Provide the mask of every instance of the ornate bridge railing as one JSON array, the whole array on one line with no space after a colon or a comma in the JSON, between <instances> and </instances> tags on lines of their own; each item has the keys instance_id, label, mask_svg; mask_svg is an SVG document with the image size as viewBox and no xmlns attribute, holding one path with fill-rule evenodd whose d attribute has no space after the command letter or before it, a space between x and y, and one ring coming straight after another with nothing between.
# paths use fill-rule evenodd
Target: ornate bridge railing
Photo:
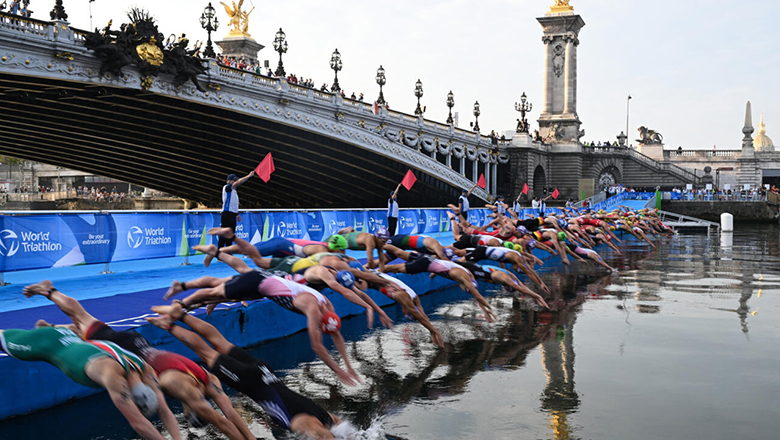
<instances>
[{"instance_id":1,"label":"ornate bridge railing","mask_svg":"<svg viewBox=\"0 0 780 440\"><path fill-rule=\"evenodd\" d=\"M583 146L583 153L600 154L607 154L622 155L631 157L658 171L665 171L678 177L685 181L693 183L699 183L700 179L693 173L683 168L673 164L665 162L659 162L649 157L630 148L624 147L617 147L609 146L605 147Z\"/></svg>"},{"instance_id":2,"label":"ornate bridge railing","mask_svg":"<svg viewBox=\"0 0 780 440\"><path fill-rule=\"evenodd\" d=\"M220 107L291 125L354 144L399 161L457 187L471 187L483 171L488 185L486 191L476 187L474 195L486 200L497 191L498 164L508 163L509 159L502 146L493 146L488 137L416 116L381 108L375 113L371 104L345 99L340 96L288 83L284 78L273 78L220 65L214 60L203 60L208 72L199 79L207 88L205 93L198 92L190 83L176 87L171 76L161 74L155 78L143 77L135 67L125 67L121 79L111 75L100 75L101 62L83 44L87 32L72 28L64 21L47 22L0 13L0 72L75 81L111 87L142 88L150 92Z\"/></svg>"}]
</instances>

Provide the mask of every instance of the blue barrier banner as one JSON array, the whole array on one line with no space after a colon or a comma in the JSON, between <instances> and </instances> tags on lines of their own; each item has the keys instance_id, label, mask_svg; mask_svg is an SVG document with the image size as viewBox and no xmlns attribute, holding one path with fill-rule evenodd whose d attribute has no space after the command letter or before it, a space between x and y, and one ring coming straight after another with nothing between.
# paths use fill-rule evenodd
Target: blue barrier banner
<instances>
[{"instance_id":1,"label":"blue barrier banner","mask_svg":"<svg viewBox=\"0 0 780 440\"><path fill-rule=\"evenodd\" d=\"M469 223L473 225L482 225L485 218L485 214L484 210L476 209L469 209L467 218Z\"/></svg>"},{"instance_id":2,"label":"blue barrier banner","mask_svg":"<svg viewBox=\"0 0 780 440\"><path fill-rule=\"evenodd\" d=\"M220 214L211 213L192 213L183 216L184 225L182 231L182 244L178 254L180 256L193 255L197 252L191 249L193 246L210 244L212 241L216 244L212 236L207 235L206 232L213 227L219 226L221 222Z\"/></svg>"},{"instance_id":3,"label":"blue barrier banner","mask_svg":"<svg viewBox=\"0 0 780 440\"><path fill-rule=\"evenodd\" d=\"M324 229L322 239L326 238L337 233L340 230L349 226L353 226L354 222L354 219L351 212L347 211L334 211L330 212L324 211L322 214Z\"/></svg>"},{"instance_id":4,"label":"blue barrier banner","mask_svg":"<svg viewBox=\"0 0 780 440\"><path fill-rule=\"evenodd\" d=\"M368 211L366 212L368 232L374 233L378 228L382 227L387 228L388 226L387 220L386 211Z\"/></svg>"},{"instance_id":5,"label":"blue barrier banner","mask_svg":"<svg viewBox=\"0 0 780 440\"><path fill-rule=\"evenodd\" d=\"M221 214L213 212L189 212L185 213L114 213L19 216L0 216L0 271L8 271L71 266L83 264L97 264L124 261L194 255L192 245L217 244L218 237L208 235L206 231L221 224ZM349 226L360 232L374 232L380 227L387 227L386 210L366 211L260 212L243 212L236 228L236 236L254 244L274 237L297 238L319 241ZM405 209L399 213L398 234L433 234L450 231L450 223L445 211L430 209L419 210ZM488 211L484 209L474 209L469 212L470 222L477 225L482 224Z\"/></svg>"},{"instance_id":6,"label":"blue barrier banner","mask_svg":"<svg viewBox=\"0 0 780 440\"><path fill-rule=\"evenodd\" d=\"M413 235L418 233L418 215L416 210L399 210L398 230L397 234Z\"/></svg>"},{"instance_id":7,"label":"blue barrier banner","mask_svg":"<svg viewBox=\"0 0 780 440\"><path fill-rule=\"evenodd\" d=\"M84 256L81 252L74 233L68 225L57 216L50 216L11 217L3 216L0 232L0 267L4 270L11 270L70 266L85 263ZM88 240L89 234L85 228L77 231L81 240ZM106 238L101 234L94 233L93 237L101 236L95 239L102 242Z\"/></svg>"},{"instance_id":8,"label":"blue barrier banner","mask_svg":"<svg viewBox=\"0 0 780 440\"><path fill-rule=\"evenodd\" d=\"M262 236L263 240L277 237L297 239L303 239L307 233L306 226L303 214L295 212L275 212L265 214L263 220L263 232Z\"/></svg>"},{"instance_id":9,"label":"blue barrier banner","mask_svg":"<svg viewBox=\"0 0 780 440\"><path fill-rule=\"evenodd\" d=\"M184 223L184 214L176 213L152 213L148 214L111 214L116 225L117 237L117 244L111 262L176 256L181 247L182 235Z\"/></svg>"},{"instance_id":10,"label":"blue barrier banner","mask_svg":"<svg viewBox=\"0 0 780 440\"><path fill-rule=\"evenodd\" d=\"M418 212L424 221L424 233L429 234L436 234L440 232L440 218L441 210L422 210Z\"/></svg>"},{"instance_id":11,"label":"blue barrier banner","mask_svg":"<svg viewBox=\"0 0 780 440\"><path fill-rule=\"evenodd\" d=\"M353 211L350 213L353 219L352 225L355 232L367 232L368 222L368 216L366 211Z\"/></svg>"},{"instance_id":12,"label":"blue barrier banner","mask_svg":"<svg viewBox=\"0 0 780 440\"><path fill-rule=\"evenodd\" d=\"M99 214L62 215L55 217L68 225L77 243L82 256L84 261L72 261L73 264L68 265L105 263L111 260L116 246L116 228L110 214Z\"/></svg>"},{"instance_id":13,"label":"blue barrier banner","mask_svg":"<svg viewBox=\"0 0 780 440\"><path fill-rule=\"evenodd\" d=\"M308 240L321 241L324 237L324 227L322 213L318 211L313 212L307 212L302 214L306 228L306 233L303 238Z\"/></svg>"}]
</instances>

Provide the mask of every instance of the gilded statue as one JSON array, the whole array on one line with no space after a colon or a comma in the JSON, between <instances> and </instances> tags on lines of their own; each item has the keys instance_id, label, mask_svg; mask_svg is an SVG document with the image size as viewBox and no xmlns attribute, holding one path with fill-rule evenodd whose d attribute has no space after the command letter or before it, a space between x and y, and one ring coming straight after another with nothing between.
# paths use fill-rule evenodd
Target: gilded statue
<instances>
[{"instance_id":1,"label":"gilded statue","mask_svg":"<svg viewBox=\"0 0 780 440\"><path fill-rule=\"evenodd\" d=\"M555 0L554 5L550 7L550 12L552 13L569 12L575 10L570 4L570 0Z\"/></svg>"},{"instance_id":2,"label":"gilded statue","mask_svg":"<svg viewBox=\"0 0 780 440\"><path fill-rule=\"evenodd\" d=\"M241 9L243 5L244 0L239 0L237 5L235 1L232 2L232 8L223 2L219 2L223 5L227 14L230 18L228 22L228 26L231 27L230 35L236 35L249 36L248 30L249 24L249 16L254 9L254 7L250 10L248 12Z\"/></svg>"}]
</instances>

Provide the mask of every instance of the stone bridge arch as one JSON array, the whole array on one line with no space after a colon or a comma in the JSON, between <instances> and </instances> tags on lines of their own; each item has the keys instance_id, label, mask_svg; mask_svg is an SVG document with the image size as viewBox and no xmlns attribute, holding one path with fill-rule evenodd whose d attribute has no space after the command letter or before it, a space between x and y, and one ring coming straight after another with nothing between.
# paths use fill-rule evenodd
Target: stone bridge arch
<instances>
[{"instance_id":1,"label":"stone bridge arch","mask_svg":"<svg viewBox=\"0 0 780 440\"><path fill-rule=\"evenodd\" d=\"M545 169L542 164L537 164L534 169L532 177L533 177L533 181L532 190L534 196L539 197L543 196L545 188L547 188L547 174Z\"/></svg>"},{"instance_id":2,"label":"stone bridge arch","mask_svg":"<svg viewBox=\"0 0 780 440\"><path fill-rule=\"evenodd\" d=\"M606 186L610 186L623 183L623 162L616 158L601 159L592 169L594 170L592 177L594 180L595 190L598 191L602 190Z\"/></svg>"}]
</instances>

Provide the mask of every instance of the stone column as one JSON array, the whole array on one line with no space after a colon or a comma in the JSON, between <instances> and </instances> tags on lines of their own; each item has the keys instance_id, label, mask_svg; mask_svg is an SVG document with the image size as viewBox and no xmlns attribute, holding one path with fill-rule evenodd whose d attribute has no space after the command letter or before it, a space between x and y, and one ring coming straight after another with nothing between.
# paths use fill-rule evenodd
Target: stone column
<instances>
[{"instance_id":1,"label":"stone column","mask_svg":"<svg viewBox=\"0 0 780 440\"><path fill-rule=\"evenodd\" d=\"M545 68L543 72L543 107L542 114L549 114L553 112L553 90L553 81L551 80L552 74L552 63L550 57L550 46L554 38L550 36L543 36L542 39L544 46L544 64Z\"/></svg>"},{"instance_id":2,"label":"stone column","mask_svg":"<svg viewBox=\"0 0 780 440\"><path fill-rule=\"evenodd\" d=\"M490 192L491 186L491 181L492 177L491 172L489 159L488 157L488 161L485 164L485 173L486 191Z\"/></svg>"},{"instance_id":3,"label":"stone column","mask_svg":"<svg viewBox=\"0 0 780 440\"><path fill-rule=\"evenodd\" d=\"M496 178L498 174L497 171L497 162L490 164L492 168L492 173L493 177L492 184L492 194L496 195L497 191L497 183L498 179Z\"/></svg>"},{"instance_id":4,"label":"stone column","mask_svg":"<svg viewBox=\"0 0 780 440\"><path fill-rule=\"evenodd\" d=\"M572 113L573 101L573 96L574 68L572 58L573 36L572 34L568 34L563 37L563 41L566 43L565 48L564 75L564 101L563 114L568 114Z\"/></svg>"},{"instance_id":5,"label":"stone column","mask_svg":"<svg viewBox=\"0 0 780 440\"><path fill-rule=\"evenodd\" d=\"M578 76L577 65L577 50L579 43L579 39L575 36L573 36L573 40L570 48L571 52L571 74L572 82L570 85L571 90L569 96L571 100L569 104L569 109L572 114L577 114L577 87L578 81L577 74Z\"/></svg>"},{"instance_id":6,"label":"stone column","mask_svg":"<svg viewBox=\"0 0 780 440\"><path fill-rule=\"evenodd\" d=\"M478 177L479 179L478 172L478 156L473 162L472 160L473 170L473 182L476 183L478 182Z\"/></svg>"}]
</instances>

